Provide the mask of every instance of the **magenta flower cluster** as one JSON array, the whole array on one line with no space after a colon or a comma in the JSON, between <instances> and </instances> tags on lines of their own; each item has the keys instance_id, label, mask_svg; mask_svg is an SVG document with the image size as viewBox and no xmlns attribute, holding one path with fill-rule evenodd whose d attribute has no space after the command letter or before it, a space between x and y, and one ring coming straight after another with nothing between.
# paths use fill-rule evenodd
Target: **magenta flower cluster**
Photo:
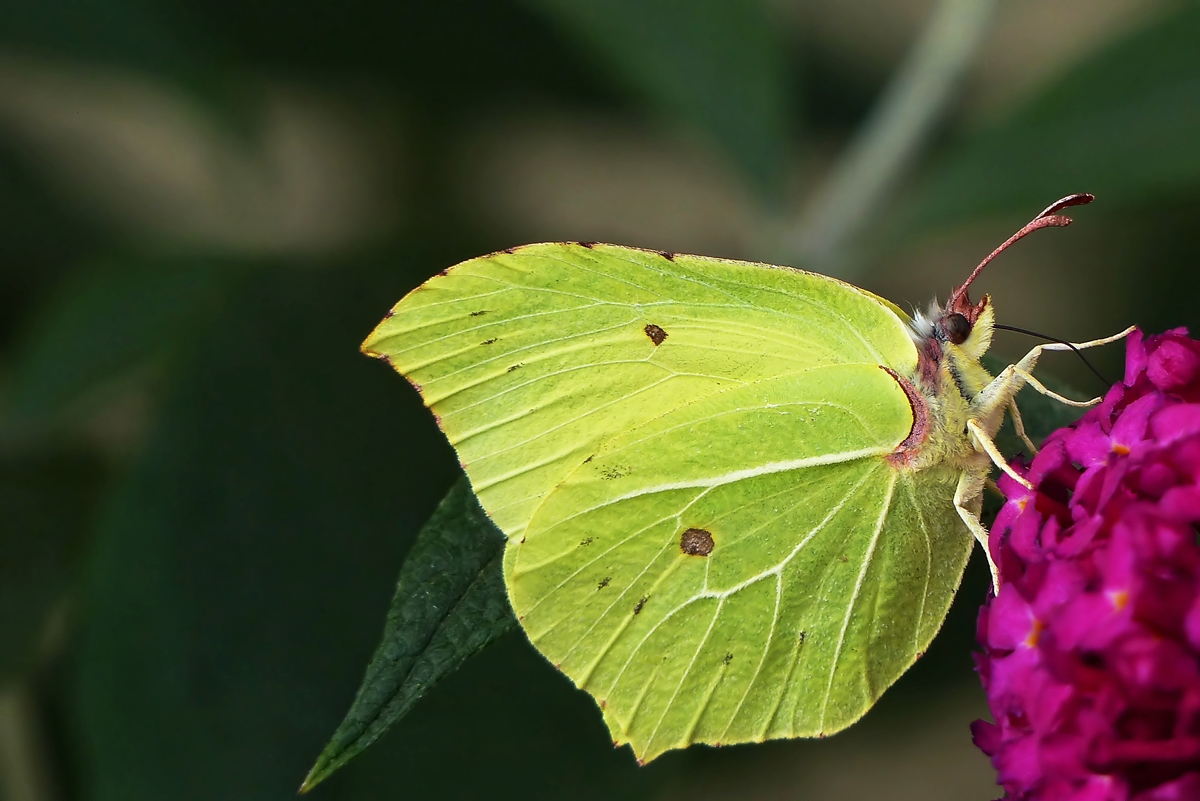
<instances>
[{"instance_id":1,"label":"magenta flower cluster","mask_svg":"<svg viewBox=\"0 0 1200 801\"><path fill-rule=\"evenodd\" d=\"M1144 339L1139 331L1128 338L1126 378L1076 424L1051 435L1023 474L1035 486L1032 492L1006 476L999 484L1008 500L993 526L989 545L1002 577L999 593L984 606L979 616L977 665L995 722L977 721L972 727L975 743L991 758L1008 798L1052 801L1158 801L1200 798L1200 548L1197 543L1200 514L1200 344L1181 329Z\"/></svg>"}]
</instances>

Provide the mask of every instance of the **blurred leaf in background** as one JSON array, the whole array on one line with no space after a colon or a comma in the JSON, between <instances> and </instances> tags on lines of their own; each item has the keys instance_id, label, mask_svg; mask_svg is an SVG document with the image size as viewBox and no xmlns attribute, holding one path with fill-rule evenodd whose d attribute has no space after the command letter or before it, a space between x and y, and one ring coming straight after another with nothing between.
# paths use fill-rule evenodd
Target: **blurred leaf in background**
<instances>
[{"instance_id":1,"label":"blurred leaf in background","mask_svg":"<svg viewBox=\"0 0 1200 801\"><path fill-rule=\"evenodd\" d=\"M52 0L48 2L9 2L0 16L0 46L7 57L35 57L80 64L110 64L158 76L196 95L215 99L229 90L218 55L219 49L210 32L196 27L198 21L184 4L160 4L135 0L107 0L100 2L85 0Z\"/></svg>"},{"instance_id":2,"label":"blurred leaf in background","mask_svg":"<svg viewBox=\"0 0 1200 801\"><path fill-rule=\"evenodd\" d=\"M15 423L32 425L67 414L73 404L151 361L169 359L171 348L186 340L212 314L225 284L235 280L233 265L214 266L213 261L195 257L151 258L125 254L79 265L46 297L40 313L34 315L18 344L18 358L12 369L11 413Z\"/></svg>"},{"instance_id":3,"label":"blurred leaf in background","mask_svg":"<svg viewBox=\"0 0 1200 801\"><path fill-rule=\"evenodd\" d=\"M0 649L0 687L36 667L40 652L62 645L44 641L56 633L50 616L56 612L69 613L67 605L84 531L90 523L89 512L101 474L100 464L86 453L65 449L0 458L0 506L4 522L0 529Z\"/></svg>"},{"instance_id":4,"label":"blurred leaf in background","mask_svg":"<svg viewBox=\"0 0 1200 801\"><path fill-rule=\"evenodd\" d=\"M970 217L1023 208L1037 209L1064 193L1064 188L1092 192L1102 199L1097 211L1127 210L1145 204L1161 204L1195 191L1200 175L1200 47L1200 6L1185 2L1178 11L1092 55L1028 103L1006 117L971 134L936 161L920 184L920 194L903 209L905 224L922 227L951 224Z\"/></svg>"},{"instance_id":5,"label":"blurred leaf in background","mask_svg":"<svg viewBox=\"0 0 1200 801\"><path fill-rule=\"evenodd\" d=\"M571 0L527 0L557 20L621 80L633 87L661 117L679 115L680 128L689 125L709 135L738 163L765 197L778 201L784 187L782 166L787 165L789 111L795 96L789 81L780 35L764 4L731 0L604 0L582 3Z\"/></svg>"}]
</instances>

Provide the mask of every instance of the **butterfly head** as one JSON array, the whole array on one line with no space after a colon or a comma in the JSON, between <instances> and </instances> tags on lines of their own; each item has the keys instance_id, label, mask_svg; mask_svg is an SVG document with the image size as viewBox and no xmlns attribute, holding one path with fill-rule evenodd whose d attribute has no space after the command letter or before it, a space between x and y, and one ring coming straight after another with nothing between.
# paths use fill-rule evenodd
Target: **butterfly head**
<instances>
[{"instance_id":1,"label":"butterfly head","mask_svg":"<svg viewBox=\"0 0 1200 801\"><path fill-rule=\"evenodd\" d=\"M986 374L978 363L991 344L995 323L994 312L989 296L985 295L978 303L972 303L969 296L969 287L992 260L1010 246L1033 231L1048 227L1063 227L1071 223L1071 218L1057 213L1068 207L1090 203L1094 198L1091 194L1081 193L1064 197L1049 206L986 257L972 272L962 284L953 290L944 306L934 303L926 314L916 314L911 325L912 336L921 352L921 374L929 379L944 371L953 376L964 397L972 397L980 382L985 382Z\"/></svg>"},{"instance_id":2,"label":"butterfly head","mask_svg":"<svg viewBox=\"0 0 1200 801\"><path fill-rule=\"evenodd\" d=\"M977 266L963 283L952 292L945 306L934 321L931 332L939 341L961 349L962 353L973 360L978 360L990 345L994 327L994 315L989 296L985 295L979 303L972 304L968 294L970 286L992 260L1010 246L1034 231L1049 227L1064 227L1073 222L1071 218L1057 213L1068 207L1089 204L1095 197L1087 193L1077 193L1060 199L1045 209L992 252Z\"/></svg>"},{"instance_id":3,"label":"butterfly head","mask_svg":"<svg viewBox=\"0 0 1200 801\"><path fill-rule=\"evenodd\" d=\"M965 392L970 390L962 382L962 376L972 375L974 379L966 383L975 391L988 381L977 364L990 346L994 330L994 311L990 297L986 295L977 303L972 303L965 291L954 293L945 305L934 302L925 313L916 313L911 325L911 335L918 347L922 365L921 374L930 379L942 371L948 371L960 377L959 382Z\"/></svg>"},{"instance_id":4,"label":"butterfly head","mask_svg":"<svg viewBox=\"0 0 1200 801\"><path fill-rule=\"evenodd\" d=\"M964 288L961 292L954 292L934 324L932 334L938 339L944 350L956 351L969 360L978 361L991 345L994 328L994 309L991 303L990 296L986 295L977 303L972 304Z\"/></svg>"}]
</instances>

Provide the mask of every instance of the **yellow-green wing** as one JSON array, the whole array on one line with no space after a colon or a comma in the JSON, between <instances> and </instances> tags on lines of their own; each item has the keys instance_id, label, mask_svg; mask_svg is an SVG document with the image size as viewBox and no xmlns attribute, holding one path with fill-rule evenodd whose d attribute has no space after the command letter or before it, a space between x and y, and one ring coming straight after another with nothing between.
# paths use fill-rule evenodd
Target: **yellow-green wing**
<instances>
[{"instance_id":1,"label":"yellow-green wing","mask_svg":"<svg viewBox=\"0 0 1200 801\"><path fill-rule=\"evenodd\" d=\"M952 506L957 471L937 468L914 473L887 459L912 430L914 414L903 388L881 366L912 376L918 359L901 311L869 293L819 275L784 268L600 245L546 243L461 263L408 295L368 340L363 350L386 358L417 386L456 449L482 505L510 538L504 564L510 599L528 635L541 652L599 700L615 740L631 743L641 760L692 742L727 743L834 732L855 721L925 648L942 622L972 542Z\"/></svg>"},{"instance_id":2,"label":"yellow-green wing","mask_svg":"<svg viewBox=\"0 0 1200 801\"><path fill-rule=\"evenodd\" d=\"M616 742L629 742L642 761L694 742L722 744L834 733L857 720L926 648L944 619L973 542L952 506L957 471L937 469L915 473L895 468L886 458L911 430L908 399L893 378L874 364L824 366L727 390L676 409L607 444L545 499L520 540L510 541L505 560L510 596L529 638L553 663L598 699Z\"/></svg>"},{"instance_id":3,"label":"yellow-green wing","mask_svg":"<svg viewBox=\"0 0 1200 801\"><path fill-rule=\"evenodd\" d=\"M416 385L456 450L485 510L509 537L520 536L541 499L608 440L669 411L719 391L820 366L836 364L883 364L907 375L915 368L917 355L901 311L872 294L827 277L787 268L613 246L554 243L528 246L463 262L408 294L364 343L364 352L386 358Z\"/></svg>"}]
</instances>

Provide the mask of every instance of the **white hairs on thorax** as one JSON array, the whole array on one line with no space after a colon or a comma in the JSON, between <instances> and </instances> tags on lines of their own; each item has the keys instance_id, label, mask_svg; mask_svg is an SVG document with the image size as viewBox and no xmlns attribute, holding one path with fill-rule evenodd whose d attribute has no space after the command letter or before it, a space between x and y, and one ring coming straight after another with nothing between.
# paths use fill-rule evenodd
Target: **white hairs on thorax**
<instances>
[{"instance_id":1,"label":"white hairs on thorax","mask_svg":"<svg viewBox=\"0 0 1200 801\"><path fill-rule=\"evenodd\" d=\"M936 298L931 301L927 312L915 311L909 326L910 337L918 344L922 344L933 336L935 328L935 321L941 318L943 310Z\"/></svg>"}]
</instances>

